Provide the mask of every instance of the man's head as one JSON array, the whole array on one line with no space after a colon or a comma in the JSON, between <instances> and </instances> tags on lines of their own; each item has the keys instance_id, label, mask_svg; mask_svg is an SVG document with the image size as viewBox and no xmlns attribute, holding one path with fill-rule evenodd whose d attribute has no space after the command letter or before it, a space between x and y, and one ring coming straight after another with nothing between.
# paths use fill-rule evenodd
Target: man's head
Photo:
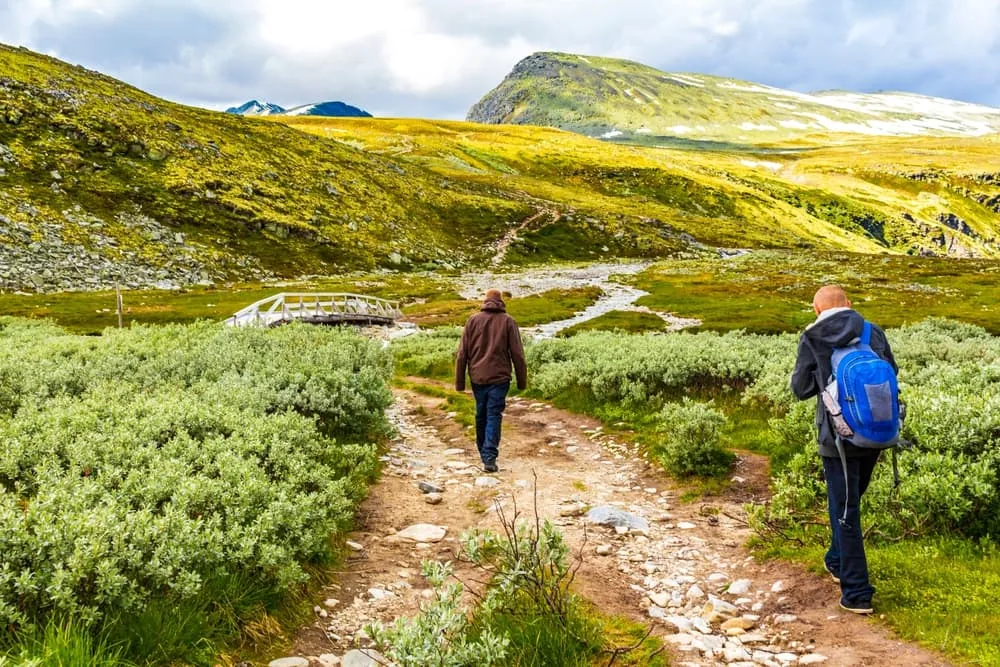
<instances>
[{"instance_id":1,"label":"man's head","mask_svg":"<svg viewBox=\"0 0 1000 667\"><path fill-rule=\"evenodd\" d=\"M819 289L814 296L813 303L814 311L818 315L827 310L833 308L843 307L850 308L851 303L847 296L845 291L840 286L834 285L828 285Z\"/></svg>"},{"instance_id":2,"label":"man's head","mask_svg":"<svg viewBox=\"0 0 1000 667\"><path fill-rule=\"evenodd\" d=\"M488 289L485 295L485 301L503 301L503 296L501 291L497 289Z\"/></svg>"}]
</instances>

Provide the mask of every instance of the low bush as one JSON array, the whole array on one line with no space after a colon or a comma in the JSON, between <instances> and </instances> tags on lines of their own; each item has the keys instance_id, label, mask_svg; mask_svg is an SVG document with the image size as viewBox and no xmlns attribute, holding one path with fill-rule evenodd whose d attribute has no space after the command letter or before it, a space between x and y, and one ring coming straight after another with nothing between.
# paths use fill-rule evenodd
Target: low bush
<instances>
[{"instance_id":1,"label":"low bush","mask_svg":"<svg viewBox=\"0 0 1000 667\"><path fill-rule=\"evenodd\" d=\"M660 414L664 436L660 445L653 448L653 453L671 473L679 477L696 476L715 476L724 475L736 457L721 444L721 431L727 421L723 413L709 404L686 399L682 402L666 404Z\"/></svg>"},{"instance_id":2,"label":"low bush","mask_svg":"<svg viewBox=\"0 0 1000 667\"><path fill-rule=\"evenodd\" d=\"M129 622L140 623L152 606L212 610L224 603L216 594L236 586L254 595L241 609L255 610L307 579L304 564L330 558L332 535L347 529L377 467L374 441L390 431L384 412L390 401L391 358L377 344L342 331L296 326L272 330L234 330L214 324L109 331L99 338L72 336L48 325L0 318L0 365L7 381L0 404L0 576L0 622L28 640L55 618L92 632L112 629L130 642ZM181 637L193 652L201 637ZM194 661L189 654L169 656L173 660Z\"/></svg>"}]
</instances>

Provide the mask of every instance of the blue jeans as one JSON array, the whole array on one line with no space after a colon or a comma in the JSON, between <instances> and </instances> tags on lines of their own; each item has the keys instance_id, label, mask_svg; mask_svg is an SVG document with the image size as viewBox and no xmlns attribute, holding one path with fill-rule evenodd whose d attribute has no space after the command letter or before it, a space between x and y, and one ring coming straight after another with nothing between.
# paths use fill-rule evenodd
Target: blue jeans
<instances>
[{"instance_id":1,"label":"blue jeans","mask_svg":"<svg viewBox=\"0 0 1000 667\"><path fill-rule=\"evenodd\" d=\"M495 463L499 453L499 446L501 435L501 426L506 397L510 387L510 381L504 383L483 385L472 383L472 390L476 403L476 443L483 464Z\"/></svg>"},{"instance_id":2,"label":"blue jeans","mask_svg":"<svg viewBox=\"0 0 1000 667\"><path fill-rule=\"evenodd\" d=\"M825 557L826 564L832 572L838 574L841 581L842 602L846 604L870 603L875 590L869 580L869 575L863 540L860 511L860 499L867 489L879 457L877 455L847 459L847 481L845 486L844 466L839 458L822 457L825 478L827 483L829 516L832 530L831 545ZM845 502L847 507L846 520L844 526L840 522L844 516Z\"/></svg>"}]
</instances>

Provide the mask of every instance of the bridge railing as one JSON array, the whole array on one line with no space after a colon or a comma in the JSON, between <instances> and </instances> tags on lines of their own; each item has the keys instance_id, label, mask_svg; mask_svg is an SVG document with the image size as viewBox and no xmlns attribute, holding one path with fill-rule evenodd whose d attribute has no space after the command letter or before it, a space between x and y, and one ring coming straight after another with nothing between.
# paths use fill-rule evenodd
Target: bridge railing
<instances>
[{"instance_id":1,"label":"bridge railing","mask_svg":"<svg viewBox=\"0 0 1000 667\"><path fill-rule=\"evenodd\" d=\"M294 292L278 294L259 301L241 310L226 320L226 324L233 326L269 326L296 320L320 322L355 321L369 320L384 322L391 322L403 317L398 302L366 295L347 293L303 293Z\"/></svg>"}]
</instances>

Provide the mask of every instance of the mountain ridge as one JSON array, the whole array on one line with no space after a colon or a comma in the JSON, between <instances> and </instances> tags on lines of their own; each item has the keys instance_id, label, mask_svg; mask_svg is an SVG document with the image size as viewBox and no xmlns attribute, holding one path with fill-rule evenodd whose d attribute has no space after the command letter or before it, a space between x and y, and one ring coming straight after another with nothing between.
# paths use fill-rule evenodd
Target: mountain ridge
<instances>
[{"instance_id":1,"label":"mountain ridge","mask_svg":"<svg viewBox=\"0 0 1000 667\"><path fill-rule=\"evenodd\" d=\"M471 108L466 118L472 122L526 124L557 127L599 138L653 144L657 137L678 137L719 141L762 143L820 135L917 136L982 136L1000 132L1000 108L905 92L859 93L837 90L802 93L763 84L705 74L665 72L634 61L554 52L537 52L518 62L504 80Z\"/></svg>"},{"instance_id":2,"label":"mountain ridge","mask_svg":"<svg viewBox=\"0 0 1000 667\"><path fill-rule=\"evenodd\" d=\"M225 113L247 116L312 116L335 117L371 117L370 113L360 108L341 101L329 101L306 104L288 108L272 103L262 103L256 100L250 100L242 105L228 108Z\"/></svg>"},{"instance_id":3,"label":"mountain ridge","mask_svg":"<svg viewBox=\"0 0 1000 667\"><path fill-rule=\"evenodd\" d=\"M262 103L255 99L247 102L239 106L236 106L226 109L226 113L235 115L256 116L278 115L287 111L279 105L267 102Z\"/></svg>"}]
</instances>

